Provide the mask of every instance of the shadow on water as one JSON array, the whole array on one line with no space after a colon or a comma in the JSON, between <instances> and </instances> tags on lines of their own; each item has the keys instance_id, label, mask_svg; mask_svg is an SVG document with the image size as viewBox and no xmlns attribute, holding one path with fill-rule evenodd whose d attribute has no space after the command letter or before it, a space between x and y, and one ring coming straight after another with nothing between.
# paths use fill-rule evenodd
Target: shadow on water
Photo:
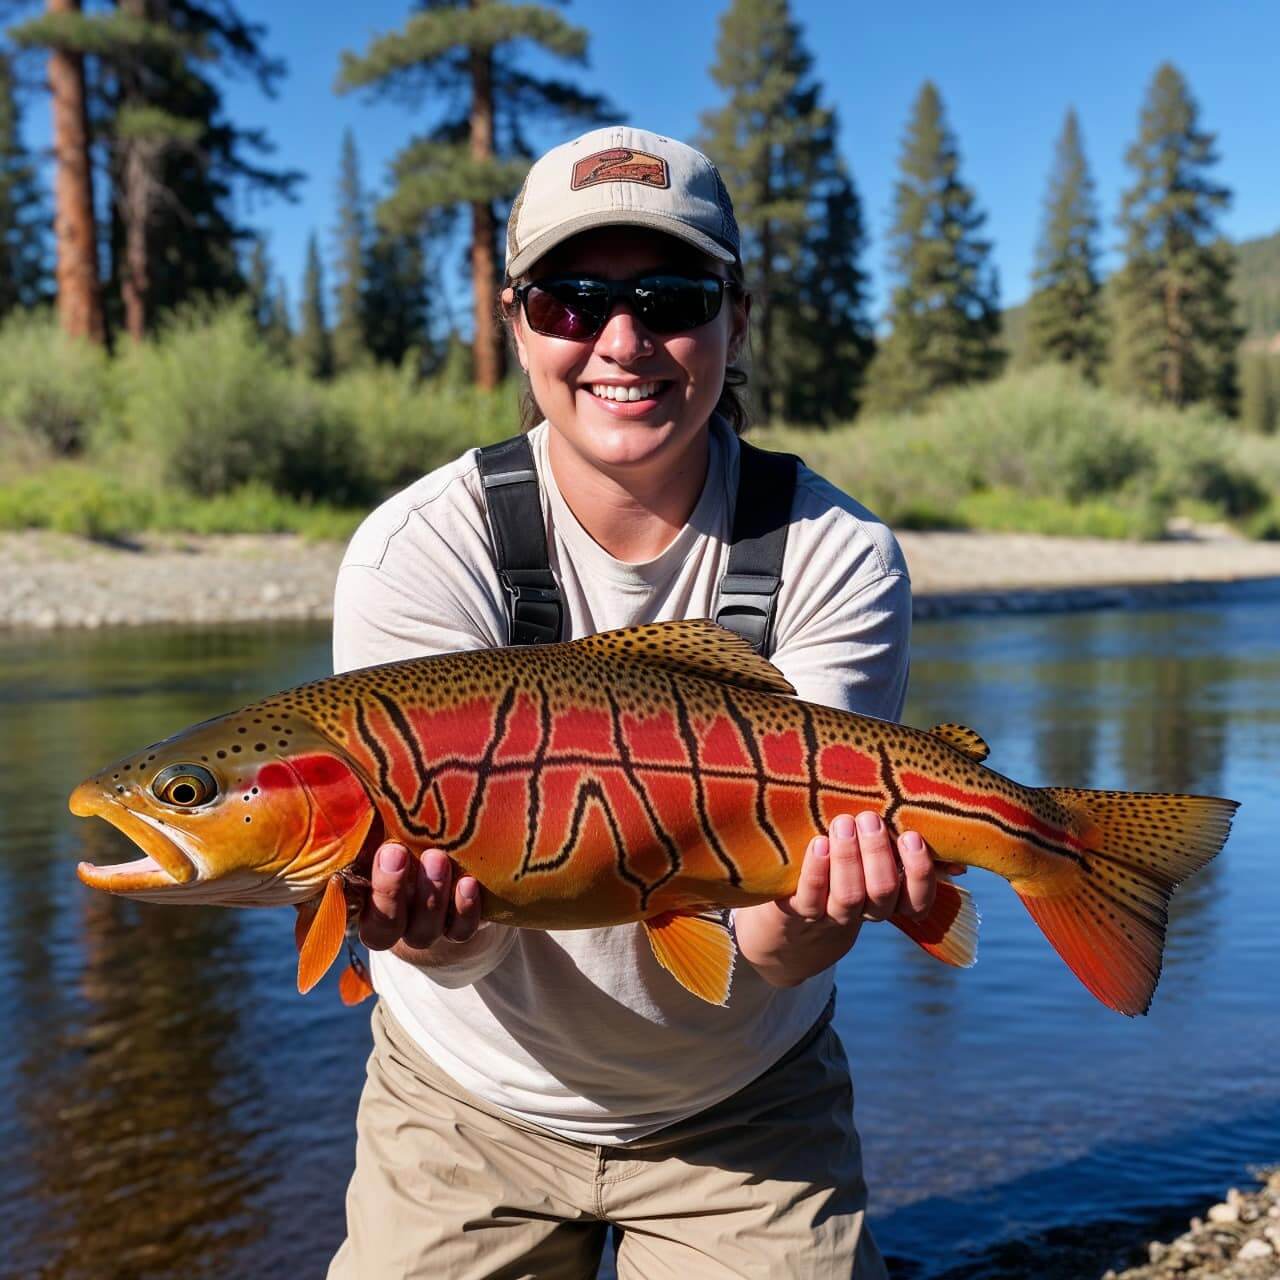
<instances>
[{"instance_id":1,"label":"shadow on water","mask_svg":"<svg viewBox=\"0 0 1280 1280\"><path fill-rule=\"evenodd\" d=\"M926 1197L875 1221L874 1229L897 1280L1069 1280L1101 1275L1107 1268L1121 1269L1146 1261L1146 1243L1152 1239L1168 1239L1186 1230L1190 1217L1224 1195L1229 1185L1245 1185L1248 1161L1260 1134L1280 1135L1280 1104L1226 1118L1211 1129L1185 1129L1150 1142L1119 1142L1102 1145L1079 1159L952 1197ZM912 1250L927 1243L927 1259Z\"/></svg>"}]
</instances>

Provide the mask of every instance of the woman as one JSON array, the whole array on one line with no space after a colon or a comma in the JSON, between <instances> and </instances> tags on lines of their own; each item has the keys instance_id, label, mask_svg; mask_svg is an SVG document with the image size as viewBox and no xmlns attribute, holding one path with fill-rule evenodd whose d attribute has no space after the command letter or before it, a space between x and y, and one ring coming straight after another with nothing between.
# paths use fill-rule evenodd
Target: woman
<instances>
[{"instance_id":1,"label":"woman","mask_svg":"<svg viewBox=\"0 0 1280 1280\"><path fill-rule=\"evenodd\" d=\"M380 999L374 1018L375 1045L358 1121L357 1165L348 1195L348 1236L329 1277L593 1277L610 1223L620 1226L619 1277L883 1277L885 1268L863 1222L865 1198L846 1061L830 1024L833 964L853 946L863 920L927 912L936 887L932 856L916 834L893 841L876 814L843 815L807 849L794 897L735 912L740 962L727 1008L708 1007L659 970L638 927L550 934L481 924L481 890L439 851L382 846L361 925ZM510 217L503 313L544 422L531 431L551 559L568 610L564 639L645 621L711 615L726 558L737 484L736 402L725 378L746 343L750 300L741 287L738 234L727 193L709 160L682 144L632 128L608 128L552 150L533 166ZM410 656L508 643L508 620L473 450L384 504L355 535L338 579L334 654L338 670ZM900 714L906 683L911 591L893 535L851 499L801 467L770 655L804 698L892 719Z\"/></svg>"}]
</instances>

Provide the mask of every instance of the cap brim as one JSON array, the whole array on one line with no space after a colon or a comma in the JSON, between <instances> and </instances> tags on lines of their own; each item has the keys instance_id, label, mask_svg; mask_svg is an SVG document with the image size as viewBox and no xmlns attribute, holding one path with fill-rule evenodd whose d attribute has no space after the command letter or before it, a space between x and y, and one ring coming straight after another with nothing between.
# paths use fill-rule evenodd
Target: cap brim
<instances>
[{"instance_id":1,"label":"cap brim","mask_svg":"<svg viewBox=\"0 0 1280 1280\"><path fill-rule=\"evenodd\" d=\"M564 241L582 232L604 226L639 226L659 231L684 241L718 261L732 263L738 259L736 254L711 236L673 216L653 211L603 209L581 214L562 223L536 237L523 247L506 265L506 273L510 279L524 274L542 257Z\"/></svg>"}]
</instances>

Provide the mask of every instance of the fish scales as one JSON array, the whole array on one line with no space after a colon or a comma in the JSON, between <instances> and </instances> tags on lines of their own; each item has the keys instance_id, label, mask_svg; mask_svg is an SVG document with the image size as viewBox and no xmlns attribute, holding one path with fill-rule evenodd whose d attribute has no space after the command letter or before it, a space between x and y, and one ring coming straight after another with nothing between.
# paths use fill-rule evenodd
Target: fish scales
<instances>
[{"instance_id":1,"label":"fish scales","mask_svg":"<svg viewBox=\"0 0 1280 1280\"><path fill-rule=\"evenodd\" d=\"M800 701L780 673L731 633L702 621L646 625L556 645L441 655L330 676L178 735L78 787L71 807L112 820L150 855L122 868L80 868L85 883L142 897L184 891L190 899L252 905L312 900L316 954L329 949L358 901L372 850L385 838L443 850L480 883L485 918L522 927L577 928L644 923L658 959L703 999L725 999L733 945L709 926L707 912L763 902L795 891L803 849L841 813L874 810L893 831L918 830L941 859L982 867L1009 879L1054 946L1095 996L1127 1013L1145 1010L1158 975L1169 892L1221 848L1235 805L1215 798L1026 787L984 766L987 747L973 730L953 724L922 730ZM928 919L893 923L948 964L972 963L977 921L967 894L944 881Z\"/></svg>"}]
</instances>

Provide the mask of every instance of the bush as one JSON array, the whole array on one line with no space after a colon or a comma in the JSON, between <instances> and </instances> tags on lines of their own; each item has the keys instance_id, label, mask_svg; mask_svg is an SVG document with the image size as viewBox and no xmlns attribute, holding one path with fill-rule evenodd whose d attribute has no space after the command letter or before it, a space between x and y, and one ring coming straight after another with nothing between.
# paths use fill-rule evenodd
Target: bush
<instances>
[{"instance_id":1,"label":"bush","mask_svg":"<svg viewBox=\"0 0 1280 1280\"><path fill-rule=\"evenodd\" d=\"M34 441L54 456L69 456L83 451L107 400L109 368L106 353L90 342L66 338L49 312L15 312L0 327L0 430Z\"/></svg>"},{"instance_id":2,"label":"bush","mask_svg":"<svg viewBox=\"0 0 1280 1280\"><path fill-rule=\"evenodd\" d=\"M115 539L147 527L153 520L154 505L146 493L119 478L82 464L63 462L0 487L0 528L44 528L96 539Z\"/></svg>"}]
</instances>

